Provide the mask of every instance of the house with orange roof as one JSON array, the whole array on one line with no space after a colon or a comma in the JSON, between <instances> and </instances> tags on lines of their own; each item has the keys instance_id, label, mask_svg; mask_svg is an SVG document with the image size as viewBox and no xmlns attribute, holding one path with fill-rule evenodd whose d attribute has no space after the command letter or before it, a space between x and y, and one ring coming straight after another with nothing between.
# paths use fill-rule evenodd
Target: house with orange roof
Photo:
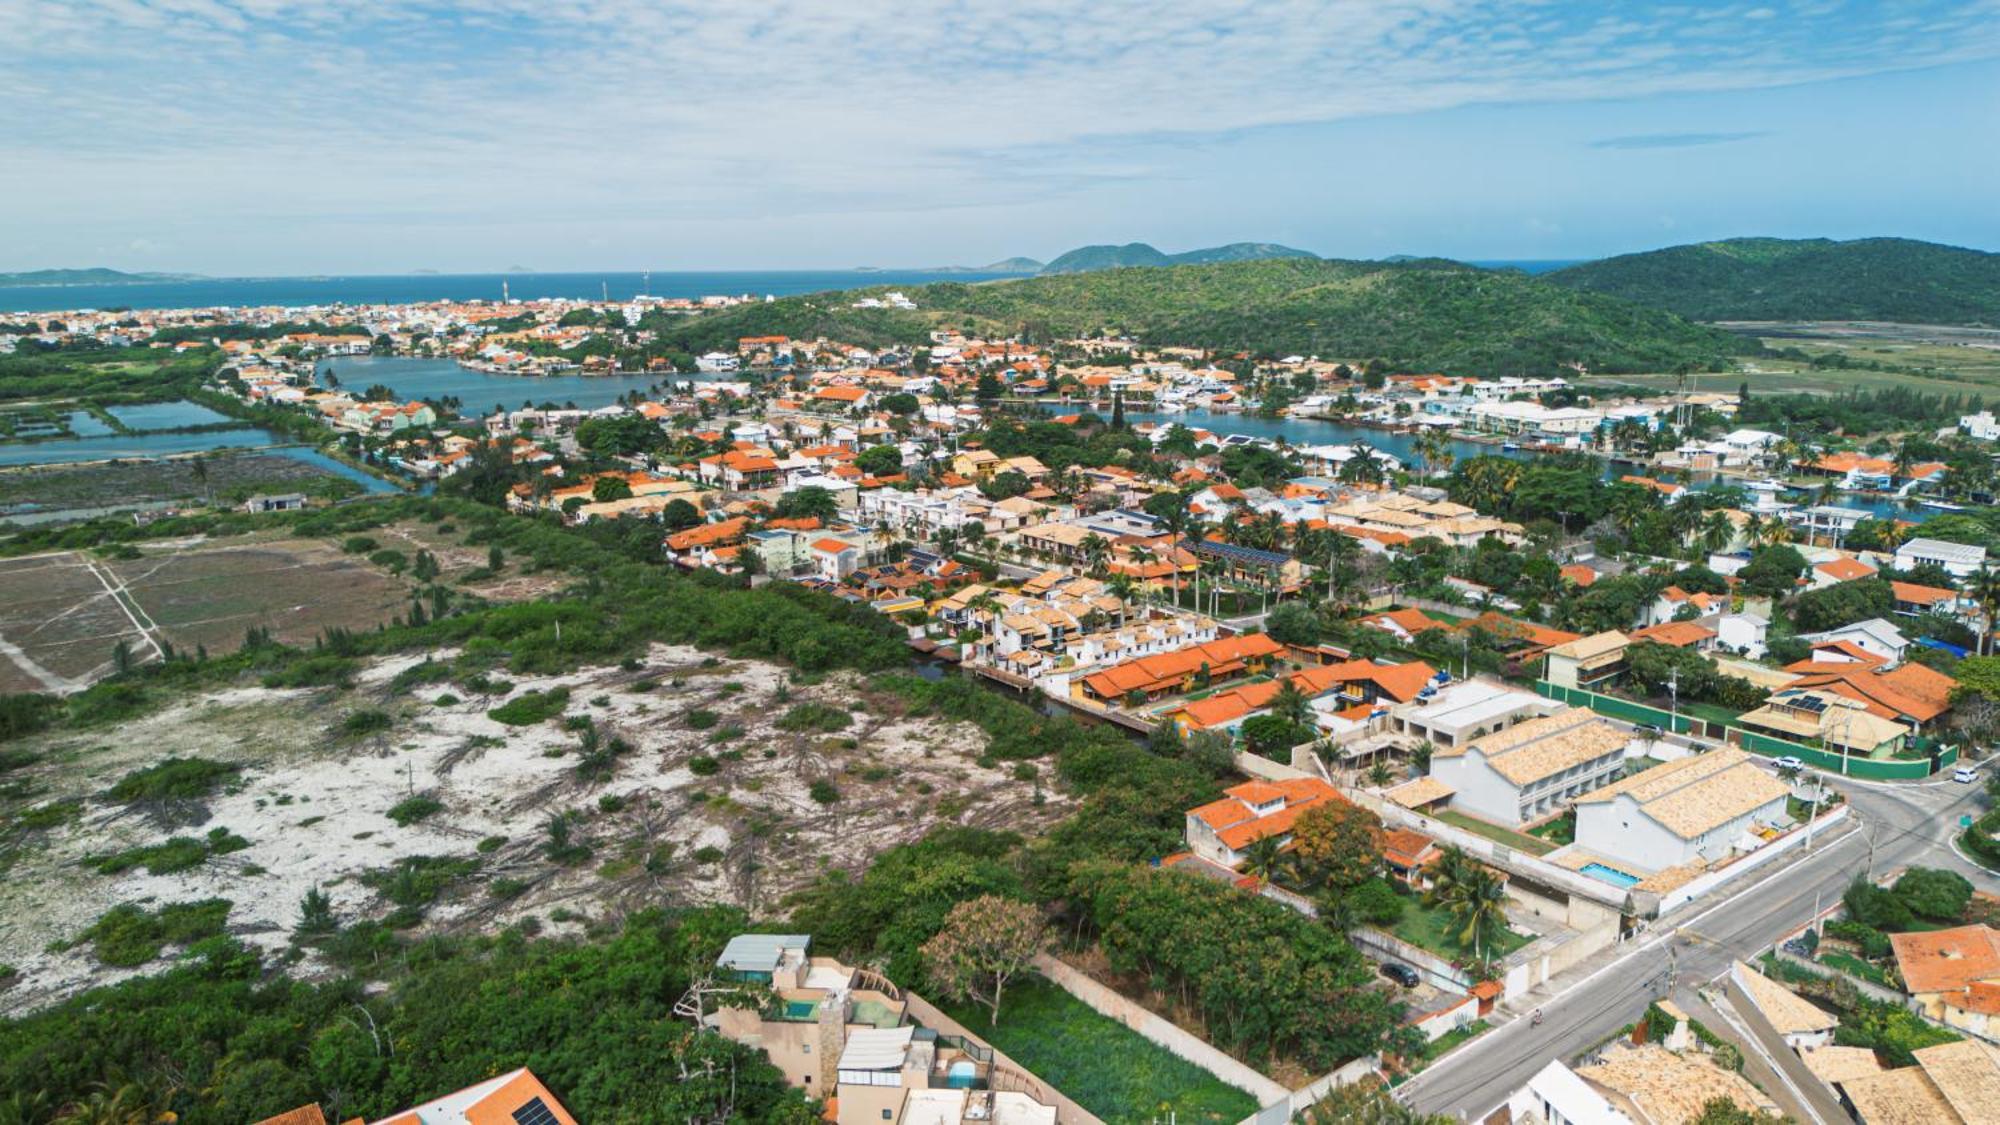
<instances>
[{"instance_id":1,"label":"house with orange roof","mask_svg":"<svg viewBox=\"0 0 2000 1125\"><path fill-rule=\"evenodd\" d=\"M1254 780L1229 788L1222 798L1187 812L1184 836L1191 852L1200 858L1233 870L1241 866L1251 845L1261 839L1276 838L1281 846L1288 843L1298 816L1315 805L1345 802L1332 785L1316 777L1275 781Z\"/></svg>"},{"instance_id":2,"label":"house with orange roof","mask_svg":"<svg viewBox=\"0 0 2000 1125\"><path fill-rule=\"evenodd\" d=\"M1715 630L1692 621L1671 621L1633 631L1627 636L1631 643L1649 642L1676 648L1686 648L1705 653L1711 651L1716 647L1718 635Z\"/></svg>"},{"instance_id":3,"label":"house with orange roof","mask_svg":"<svg viewBox=\"0 0 2000 1125\"><path fill-rule=\"evenodd\" d=\"M393 1115L374 1125L577 1125L577 1121L550 1090L528 1069L522 1068Z\"/></svg>"},{"instance_id":4,"label":"house with orange roof","mask_svg":"<svg viewBox=\"0 0 2000 1125\"><path fill-rule=\"evenodd\" d=\"M1926 1016L1994 1042L2000 1037L2000 987L2000 931L1981 923L1940 930L1889 935L1905 990Z\"/></svg>"},{"instance_id":5,"label":"house with orange roof","mask_svg":"<svg viewBox=\"0 0 2000 1125\"><path fill-rule=\"evenodd\" d=\"M685 563L702 550L738 545L747 533L750 522L748 517L736 517L716 522L703 524L666 536L662 543L670 560Z\"/></svg>"},{"instance_id":6,"label":"house with orange roof","mask_svg":"<svg viewBox=\"0 0 2000 1125\"><path fill-rule=\"evenodd\" d=\"M1877 568L1853 557L1839 557L1815 564L1809 577L1811 589L1822 589L1842 582L1853 581L1873 577L1879 573Z\"/></svg>"},{"instance_id":7,"label":"house with orange roof","mask_svg":"<svg viewBox=\"0 0 2000 1125\"><path fill-rule=\"evenodd\" d=\"M1285 655L1284 646L1263 633L1220 638L1206 643L1121 663L1070 683L1074 697L1114 706L1132 699L1156 700L1163 696L1193 690L1199 685L1223 683L1264 672Z\"/></svg>"},{"instance_id":8,"label":"house with orange roof","mask_svg":"<svg viewBox=\"0 0 2000 1125\"><path fill-rule=\"evenodd\" d=\"M1698 617L1725 611L1729 608L1729 597L1725 595L1686 591L1677 585L1670 585L1661 591L1643 613L1641 626L1650 626L1674 620L1678 616L1692 615Z\"/></svg>"},{"instance_id":9,"label":"house with orange roof","mask_svg":"<svg viewBox=\"0 0 2000 1125\"><path fill-rule=\"evenodd\" d=\"M1786 669L1800 674L1787 688L1826 690L1862 704L1871 715L1900 722L1920 731L1924 725L1935 721L1951 708L1951 695L1957 683L1953 678L1916 662L1893 666L1854 661L1832 664L1791 665Z\"/></svg>"},{"instance_id":10,"label":"house with orange roof","mask_svg":"<svg viewBox=\"0 0 2000 1125\"><path fill-rule=\"evenodd\" d=\"M1903 616L1920 616L1933 613L1956 617L1977 613L1976 602L1956 590L1908 582L1891 580L1893 612Z\"/></svg>"},{"instance_id":11,"label":"house with orange roof","mask_svg":"<svg viewBox=\"0 0 2000 1125\"><path fill-rule=\"evenodd\" d=\"M1450 629L1447 623L1431 617L1420 609L1404 608L1374 614L1359 619L1358 624L1389 633L1403 643L1409 643L1417 634L1436 629Z\"/></svg>"},{"instance_id":12,"label":"house with orange roof","mask_svg":"<svg viewBox=\"0 0 2000 1125\"><path fill-rule=\"evenodd\" d=\"M864 553L858 544L828 536L815 540L811 545L811 554L815 570L828 581L838 582L852 574L859 568Z\"/></svg>"},{"instance_id":13,"label":"house with orange roof","mask_svg":"<svg viewBox=\"0 0 2000 1125\"><path fill-rule=\"evenodd\" d=\"M1582 564L1570 564L1561 567L1559 573L1563 581L1575 587L1586 589L1595 583L1599 574L1589 566Z\"/></svg>"},{"instance_id":14,"label":"house with orange roof","mask_svg":"<svg viewBox=\"0 0 2000 1125\"><path fill-rule=\"evenodd\" d=\"M873 400L872 394L866 387L846 385L818 387L814 390L811 401L817 408L847 411L865 411Z\"/></svg>"}]
</instances>

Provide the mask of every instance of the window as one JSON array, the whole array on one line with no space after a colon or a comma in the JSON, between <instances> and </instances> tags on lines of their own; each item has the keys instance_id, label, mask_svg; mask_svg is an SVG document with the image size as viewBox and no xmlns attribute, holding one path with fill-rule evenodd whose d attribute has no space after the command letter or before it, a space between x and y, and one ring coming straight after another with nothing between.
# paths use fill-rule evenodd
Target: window
<instances>
[{"instance_id":1,"label":"window","mask_svg":"<svg viewBox=\"0 0 2000 1125\"><path fill-rule=\"evenodd\" d=\"M537 1097L512 1112L512 1116L517 1125L558 1125L558 1120L541 1098Z\"/></svg>"},{"instance_id":2,"label":"window","mask_svg":"<svg viewBox=\"0 0 2000 1125\"><path fill-rule=\"evenodd\" d=\"M893 1120L893 1111L889 1108L884 1108L881 1112L883 1120Z\"/></svg>"}]
</instances>

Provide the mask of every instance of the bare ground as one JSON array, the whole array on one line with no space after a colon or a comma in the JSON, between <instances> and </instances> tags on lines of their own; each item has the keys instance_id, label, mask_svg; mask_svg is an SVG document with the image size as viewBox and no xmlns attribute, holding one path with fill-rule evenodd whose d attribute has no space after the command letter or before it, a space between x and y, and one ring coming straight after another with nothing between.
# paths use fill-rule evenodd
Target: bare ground
<instances>
[{"instance_id":1,"label":"bare ground","mask_svg":"<svg viewBox=\"0 0 2000 1125\"><path fill-rule=\"evenodd\" d=\"M986 739L975 727L934 718L904 719L896 697L870 695L856 677L839 676L810 687L788 685L786 669L758 662L717 661L692 648L658 646L640 671L601 667L565 676L515 681L510 698L528 690L569 688L568 716L590 715L602 737L630 743L607 779L579 777L580 734L557 720L513 728L487 716L503 696L439 702L453 685L429 685L392 697L389 682L417 657L377 663L352 692L242 688L211 694L109 731L61 734L16 743L43 760L7 775L9 784L36 791L15 808L80 797L84 810L76 822L20 838L0 889L0 961L21 974L9 1005L42 1005L123 974L97 965L88 945L56 952L49 943L72 940L110 906L228 898L232 933L270 952L287 947L307 889L322 887L343 923L384 916L390 908L359 876L410 855L476 858L480 866L431 908L420 932L483 931L534 916L559 928L663 904L734 903L769 915L782 896L834 868L859 870L876 854L947 822L1031 832L1065 813L1062 795L1015 777L1011 765L979 766ZM168 827L99 796L124 773L171 756L195 756L242 765L241 781L193 809L194 826ZM251 846L182 873L100 875L81 860L219 826L246 838ZM791 732L776 725L791 706L812 701L853 708L851 727L832 733ZM590 845L589 857L560 865L547 856L547 821L556 813L575 813L575 836ZM443 809L407 827L393 823L385 810L412 793L436 797ZM346 715L371 708L394 715L391 729L357 738L336 733ZM813 800L812 783L829 781L840 794L831 804ZM696 730L688 716L712 711L714 725ZM486 854L476 847L493 836L507 841Z\"/></svg>"}]
</instances>

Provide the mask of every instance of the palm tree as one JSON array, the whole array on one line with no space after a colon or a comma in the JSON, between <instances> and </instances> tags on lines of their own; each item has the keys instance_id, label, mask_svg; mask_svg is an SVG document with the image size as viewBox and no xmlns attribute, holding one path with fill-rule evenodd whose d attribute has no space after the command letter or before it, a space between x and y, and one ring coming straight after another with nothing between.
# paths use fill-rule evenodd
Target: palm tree
<instances>
[{"instance_id":1,"label":"palm tree","mask_svg":"<svg viewBox=\"0 0 2000 1125\"><path fill-rule=\"evenodd\" d=\"M1384 762L1378 760L1368 771L1368 779L1371 785L1379 788L1387 785L1394 779L1394 774L1391 768Z\"/></svg>"},{"instance_id":2,"label":"palm tree","mask_svg":"<svg viewBox=\"0 0 2000 1125\"><path fill-rule=\"evenodd\" d=\"M1497 875L1483 865L1475 865L1454 887L1441 903L1458 927L1455 939L1461 947L1470 949L1476 958L1483 961L1490 941L1505 928L1505 885Z\"/></svg>"},{"instance_id":3,"label":"palm tree","mask_svg":"<svg viewBox=\"0 0 2000 1125\"><path fill-rule=\"evenodd\" d=\"M1709 513L1704 522L1699 534L1700 545L1706 550L1711 552L1720 551L1728 547L1736 536L1736 528L1727 511L1719 509Z\"/></svg>"},{"instance_id":4,"label":"palm tree","mask_svg":"<svg viewBox=\"0 0 2000 1125\"><path fill-rule=\"evenodd\" d=\"M1280 838L1274 835L1265 835L1251 842L1245 849L1245 857L1240 868L1243 873L1254 876L1268 883L1275 883L1289 871L1290 859L1284 851Z\"/></svg>"},{"instance_id":5,"label":"palm tree","mask_svg":"<svg viewBox=\"0 0 2000 1125\"><path fill-rule=\"evenodd\" d=\"M1270 702L1271 713L1295 725L1304 725L1310 718L1312 713L1310 701L1291 680L1286 680Z\"/></svg>"},{"instance_id":6,"label":"palm tree","mask_svg":"<svg viewBox=\"0 0 2000 1125\"><path fill-rule=\"evenodd\" d=\"M1443 849L1438 860L1429 871L1431 885L1424 895L1424 904L1434 906L1442 903L1458 886L1466 881L1479 864L1459 846L1453 845Z\"/></svg>"}]
</instances>

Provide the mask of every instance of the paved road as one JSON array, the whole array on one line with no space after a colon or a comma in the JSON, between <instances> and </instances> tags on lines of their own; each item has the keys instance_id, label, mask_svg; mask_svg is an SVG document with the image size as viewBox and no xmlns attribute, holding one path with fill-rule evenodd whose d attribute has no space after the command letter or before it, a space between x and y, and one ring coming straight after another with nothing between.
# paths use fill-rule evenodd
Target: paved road
<instances>
[{"instance_id":1,"label":"paved road","mask_svg":"<svg viewBox=\"0 0 2000 1125\"><path fill-rule=\"evenodd\" d=\"M1979 786L1936 781L1901 785L1844 784L1858 820L1853 828L1815 843L1813 854L1790 861L1743 887L1724 887L1724 898L1696 903L1661 921L1653 932L1634 939L1627 953L1542 1004L1544 1023L1538 1028L1519 1017L1474 1041L1402 1087L1402 1100L1422 1111L1476 1119L1497 1107L1552 1057L1569 1058L1593 1047L1638 1018L1649 1001L1668 993L1691 1003L1693 991L1726 972L1732 960L1753 958L1786 932L1802 924L1816 907L1835 903L1854 875L1871 869L1877 874L1908 866L1944 867L1964 873L1979 889L2000 894L2000 879L1962 860L1948 845L1960 814L1983 809Z\"/></svg>"}]
</instances>

